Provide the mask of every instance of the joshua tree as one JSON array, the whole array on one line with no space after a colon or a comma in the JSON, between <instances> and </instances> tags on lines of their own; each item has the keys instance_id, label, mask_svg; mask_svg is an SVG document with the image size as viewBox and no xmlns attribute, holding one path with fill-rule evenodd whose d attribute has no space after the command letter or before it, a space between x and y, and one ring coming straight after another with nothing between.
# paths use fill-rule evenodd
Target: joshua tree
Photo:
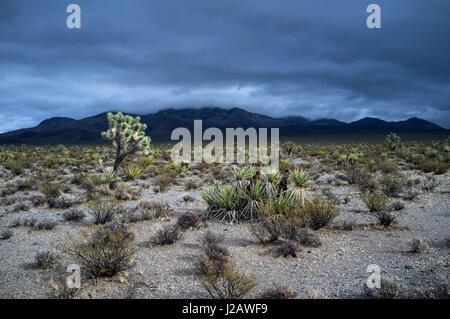
<instances>
[{"instance_id":1,"label":"joshua tree","mask_svg":"<svg viewBox=\"0 0 450 319\"><path fill-rule=\"evenodd\" d=\"M391 150L395 150L396 149L400 146L401 142L401 138L398 135L394 133L391 133L386 136L386 142Z\"/></svg>"},{"instance_id":2,"label":"joshua tree","mask_svg":"<svg viewBox=\"0 0 450 319\"><path fill-rule=\"evenodd\" d=\"M150 152L150 146L151 138L145 135L145 131L148 125L140 123L140 117L138 116L134 118L128 115L124 115L120 112L114 115L108 112L107 116L109 124L109 129L102 133L102 137L108 140L112 141L112 145L116 148L116 157L113 170L115 174L126 156L134 154L138 151L142 151L147 154ZM115 189L116 181L110 182L110 189Z\"/></svg>"}]
</instances>

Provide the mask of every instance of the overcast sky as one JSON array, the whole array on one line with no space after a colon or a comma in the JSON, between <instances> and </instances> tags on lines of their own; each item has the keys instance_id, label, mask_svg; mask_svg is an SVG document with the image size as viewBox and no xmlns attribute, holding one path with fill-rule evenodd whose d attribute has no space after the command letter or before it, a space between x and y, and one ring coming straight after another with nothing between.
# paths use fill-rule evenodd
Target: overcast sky
<instances>
[{"instance_id":1,"label":"overcast sky","mask_svg":"<svg viewBox=\"0 0 450 319\"><path fill-rule=\"evenodd\" d=\"M416 116L450 128L450 1L446 0L211 0L34 0L28 1L0 0L0 132L37 125L40 121L53 116L80 118L111 110L148 114L164 108L215 106L230 108L235 106L271 116L301 115L311 119L334 118L348 122L369 116L390 120L401 120ZM82 11L82 28L78 30L66 28L66 7L71 3L79 4ZM382 28L369 30L366 25L366 7L371 3L379 4L382 11Z\"/></svg>"}]
</instances>

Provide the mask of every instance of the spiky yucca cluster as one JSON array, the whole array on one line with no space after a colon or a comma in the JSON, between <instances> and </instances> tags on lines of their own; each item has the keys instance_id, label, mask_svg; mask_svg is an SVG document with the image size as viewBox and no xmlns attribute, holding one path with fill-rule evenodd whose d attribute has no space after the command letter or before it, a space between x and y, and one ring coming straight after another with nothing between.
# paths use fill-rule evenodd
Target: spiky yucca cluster
<instances>
[{"instance_id":1,"label":"spiky yucca cluster","mask_svg":"<svg viewBox=\"0 0 450 319\"><path fill-rule=\"evenodd\" d=\"M120 112L116 113L117 114L108 113L107 117L109 124L109 129L102 133L102 137L108 140L110 140L115 148L119 148L125 152L136 148L136 150L141 149L148 152L150 151L150 144L151 140L149 136L145 136L146 124L140 123L140 117L138 116L134 118L129 115L124 115Z\"/></svg>"}]
</instances>

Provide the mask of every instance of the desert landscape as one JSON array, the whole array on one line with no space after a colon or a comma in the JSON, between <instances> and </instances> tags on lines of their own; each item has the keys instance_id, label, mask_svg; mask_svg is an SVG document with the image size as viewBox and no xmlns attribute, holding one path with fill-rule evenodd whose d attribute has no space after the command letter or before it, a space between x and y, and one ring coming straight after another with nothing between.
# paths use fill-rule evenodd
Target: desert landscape
<instances>
[{"instance_id":1,"label":"desert landscape","mask_svg":"<svg viewBox=\"0 0 450 319\"><path fill-rule=\"evenodd\" d=\"M382 143L364 144L305 143L297 144L288 140L281 144L279 170L262 173L263 164L248 165L172 162L170 144L153 144L151 155L135 154L127 156L115 173L116 147L105 145L1 146L0 277L0 298L361 298L448 298L450 233L449 228L449 139L426 142L405 142L391 132ZM81 266L81 287L69 289L66 284L67 266L72 264ZM378 265L381 271L381 287L370 290L366 285L368 265Z\"/></svg>"}]
</instances>

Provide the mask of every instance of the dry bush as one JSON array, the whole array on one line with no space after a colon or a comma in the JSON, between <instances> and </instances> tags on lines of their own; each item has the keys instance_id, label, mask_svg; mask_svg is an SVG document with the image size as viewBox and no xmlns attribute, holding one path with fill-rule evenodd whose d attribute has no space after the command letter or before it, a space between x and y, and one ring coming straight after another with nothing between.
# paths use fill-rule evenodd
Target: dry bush
<instances>
[{"instance_id":1,"label":"dry bush","mask_svg":"<svg viewBox=\"0 0 450 319\"><path fill-rule=\"evenodd\" d=\"M169 186L175 184L175 178L169 173L165 173L161 175L158 175L155 179L156 186L159 187L159 191L163 192L166 191Z\"/></svg>"},{"instance_id":2,"label":"dry bush","mask_svg":"<svg viewBox=\"0 0 450 319\"><path fill-rule=\"evenodd\" d=\"M177 225L180 229L185 230L198 227L201 225L201 219L195 214L188 212L178 218L177 223Z\"/></svg>"},{"instance_id":3,"label":"dry bush","mask_svg":"<svg viewBox=\"0 0 450 319\"><path fill-rule=\"evenodd\" d=\"M296 241L304 246L309 247L319 247L323 244L322 243L318 236L314 234L306 229L301 231L300 231L295 238Z\"/></svg>"},{"instance_id":4,"label":"dry bush","mask_svg":"<svg viewBox=\"0 0 450 319\"><path fill-rule=\"evenodd\" d=\"M329 224L335 217L339 215L339 211L336 207L334 202L329 200L322 200L317 198L313 201L307 201L302 209L306 219L309 227L314 230L318 229Z\"/></svg>"},{"instance_id":5,"label":"dry bush","mask_svg":"<svg viewBox=\"0 0 450 319\"><path fill-rule=\"evenodd\" d=\"M137 250L129 246L134 240L134 234L130 233L123 224L112 224L108 226L97 226L93 232L80 231L80 239L75 239L69 234L69 243L60 247L60 249L76 261L82 268L89 277L97 278L98 277L110 277L121 271L132 267L131 258Z\"/></svg>"},{"instance_id":6,"label":"dry bush","mask_svg":"<svg viewBox=\"0 0 450 319\"><path fill-rule=\"evenodd\" d=\"M168 225L163 228L157 231L157 232L155 236L152 241L154 245L166 245L173 244L177 241L182 238L182 233L179 228L175 225Z\"/></svg>"},{"instance_id":7,"label":"dry bush","mask_svg":"<svg viewBox=\"0 0 450 319\"><path fill-rule=\"evenodd\" d=\"M296 253L299 248L297 242L293 240L289 240L285 241L277 248L275 252L275 256L278 257L282 256L286 258L286 257L290 256L295 258L297 257Z\"/></svg>"},{"instance_id":8,"label":"dry bush","mask_svg":"<svg viewBox=\"0 0 450 319\"><path fill-rule=\"evenodd\" d=\"M380 181L380 186L383 193L388 196L393 197L397 197L401 191L402 191L405 186L404 180L402 178L398 178L391 175L385 175Z\"/></svg>"},{"instance_id":9,"label":"dry bush","mask_svg":"<svg viewBox=\"0 0 450 319\"><path fill-rule=\"evenodd\" d=\"M372 193L361 195L361 197L362 201L366 204L366 206L370 212L375 212L386 211L387 209L388 199L386 195L380 194L376 192Z\"/></svg>"},{"instance_id":10,"label":"dry bush","mask_svg":"<svg viewBox=\"0 0 450 319\"><path fill-rule=\"evenodd\" d=\"M36 230L51 230L56 227L58 223L56 221L49 219L45 219L36 223L34 226Z\"/></svg>"},{"instance_id":11,"label":"dry bush","mask_svg":"<svg viewBox=\"0 0 450 319\"><path fill-rule=\"evenodd\" d=\"M214 264L206 257L205 264L205 274L201 279L201 284L211 297L215 299L240 299L244 297L256 286L255 277L245 275L238 273L236 266L233 262L229 261L225 264L224 270L220 273L218 273Z\"/></svg>"},{"instance_id":12,"label":"dry bush","mask_svg":"<svg viewBox=\"0 0 450 319\"><path fill-rule=\"evenodd\" d=\"M45 269L49 269L54 268L58 265L58 256L53 253L54 252L46 251L41 251L43 252L38 252L35 257L35 264L37 268Z\"/></svg>"},{"instance_id":13,"label":"dry bush","mask_svg":"<svg viewBox=\"0 0 450 319\"><path fill-rule=\"evenodd\" d=\"M85 215L83 212L76 208L72 208L64 212L63 215L64 220L74 222L82 221L84 219Z\"/></svg>"},{"instance_id":14,"label":"dry bush","mask_svg":"<svg viewBox=\"0 0 450 319\"><path fill-rule=\"evenodd\" d=\"M3 229L0 233L0 238L1 240L5 240L11 238L13 235L13 231L9 229Z\"/></svg>"},{"instance_id":15,"label":"dry bush","mask_svg":"<svg viewBox=\"0 0 450 319\"><path fill-rule=\"evenodd\" d=\"M93 216L95 224L104 224L113 220L116 215L122 210L122 206L115 200L110 198L103 198L101 199L95 199L88 203L89 214Z\"/></svg>"}]
</instances>

